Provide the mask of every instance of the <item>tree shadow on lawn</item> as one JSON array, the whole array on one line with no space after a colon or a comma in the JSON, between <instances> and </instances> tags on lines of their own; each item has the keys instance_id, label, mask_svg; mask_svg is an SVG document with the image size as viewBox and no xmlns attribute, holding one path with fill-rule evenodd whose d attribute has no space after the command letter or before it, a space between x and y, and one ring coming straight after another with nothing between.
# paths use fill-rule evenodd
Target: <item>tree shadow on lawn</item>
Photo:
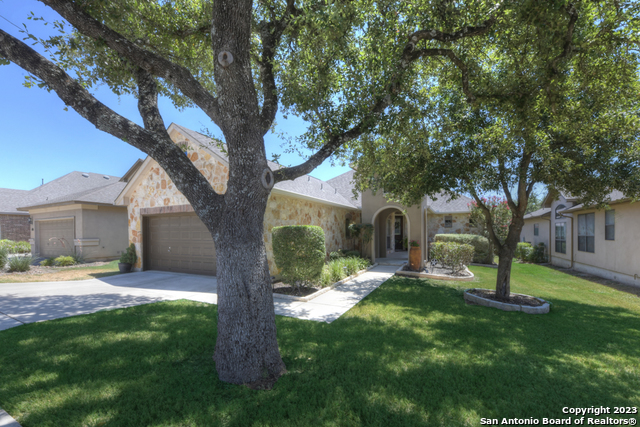
<instances>
[{"instance_id":1,"label":"tree shadow on lawn","mask_svg":"<svg viewBox=\"0 0 640 427\"><path fill-rule=\"evenodd\" d=\"M561 408L592 406L639 406L640 373L637 364L640 320L637 312L613 307L595 307L574 301L562 301L563 308L541 317L464 305L460 290L411 279L391 279L332 325L277 317L280 348L289 372L267 393L218 382L212 357L214 349L217 306L181 301L160 303L24 326L0 332L0 406L19 419L23 426L62 425L140 426L145 425L399 425L478 425L480 417L566 418Z\"/></svg>"}]
</instances>

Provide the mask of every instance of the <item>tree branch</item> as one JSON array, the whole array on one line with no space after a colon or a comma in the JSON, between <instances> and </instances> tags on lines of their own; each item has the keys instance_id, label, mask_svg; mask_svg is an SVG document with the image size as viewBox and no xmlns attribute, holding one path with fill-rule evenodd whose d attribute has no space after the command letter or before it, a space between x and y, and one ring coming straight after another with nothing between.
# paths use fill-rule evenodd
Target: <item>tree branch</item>
<instances>
[{"instance_id":1,"label":"tree branch","mask_svg":"<svg viewBox=\"0 0 640 427\"><path fill-rule=\"evenodd\" d=\"M276 182L294 179L311 171L329 157L340 146L360 136L378 121L385 109L391 105L393 96L398 92L398 83L402 74L412 62L423 56L447 56L461 69L463 88L468 99L475 99L468 87L468 70L465 64L449 49L423 49L419 55L414 54L416 43L422 40L435 40L443 42L450 42L465 38L486 34L497 20L497 15L505 0L501 0L491 12L491 17L478 26L467 26L453 33L445 33L438 30L422 30L411 34L399 60L396 72L392 75L386 88L384 96L380 96L370 110L356 125L338 135L334 135L314 154L305 162L297 166L280 169L274 172Z\"/></svg>"},{"instance_id":2,"label":"tree branch","mask_svg":"<svg viewBox=\"0 0 640 427\"><path fill-rule=\"evenodd\" d=\"M142 118L146 130L159 135L166 134L166 128L158 108L158 99L157 84L152 75L142 68L138 68L136 76L138 84L138 109Z\"/></svg>"},{"instance_id":3,"label":"tree branch","mask_svg":"<svg viewBox=\"0 0 640 427\"><path fill-rule=\"evenodd\" d=\"M218 100L203 87L187 69L168 60L157 54L141 48L117 32L108 27L84 12L83 8L76 2L68 0L39 0L60 14L64 18L77 30L82 34L95 40L105 41L107 46L132 63L154 75L170 82L178 88L207 114L216 124L220 124L221 120L219 109Z\"/></svg>"},{"instance_id":4,"label":"tree branch","mask_svg":"<svg viewBox=\"0 0 640 427\"><path fill-rule=\"evenodd\" d=\"M59 96L62 101L99 129L116 137L141 150L157 161L169 175L179 189L191 203L195 210L213 215L217 214L224 202L224 196L216 194L209 183L193 164L171 140L164 129L164 134L146 130L129 120L121 116L97 100L81 85L60 68L21 41L0 29L0 57L7 59L40 79ZM154 102L153 95L156 88L151 86L153 79L142 76L141 101L146 106L140 107L145 125L157 129L162 122ZM171 172L177 170L181 173Z\"/></svg>"},{"instance_id":5,"label":"tree branch","mask_svg":"<svg viewBox=\"0 0 640 427\"><path fill-rule=\"evenodd\" d=\"M479 197L475 189L470 185L470 191L478 206L479 206L485 217L485 221L488 229L489 236L491 240L498 249L502 249L503 245L495 234L492 213L482 201Z\"/></svg>"},{"instance_id":6,"label":"tree branch","mask_svg":"<svg viewBox=\"0 0 640 427\"><path fill-rule=\"evenodd\" d=\"M298 16L299 12L295 7L294 0L287 0L287 7L281 19L272 21L268 23L262 23L261 28L262 50L261 58L259 62L264 99L263 107L260 116L260 124L262 129L263 135L269 130L275 119L278 108L278 98L274 72L273 60L284 31L295 16ZM275 16L275 11L271 13Z\"/></svg>"},{"instance_id":7,"label":"tree branch","mask_svg":"<svg viewBox=\"0 0 640 427\"><path fill-rule=\"evenodd\" d=\"M554 78L559 75L558 66L559 62L569 56L572 50L572 40L573 34L578 17L578 12L573 3L570 3L566 8L567 13L569 14L569 22L567 27L567 31L562 52L553 59L549 65L549 76L546 89L547 95L551 99L551 88ZM554 113L556 109L555 101L551 100L551 108Z\"/></svg>"}]
</instances>

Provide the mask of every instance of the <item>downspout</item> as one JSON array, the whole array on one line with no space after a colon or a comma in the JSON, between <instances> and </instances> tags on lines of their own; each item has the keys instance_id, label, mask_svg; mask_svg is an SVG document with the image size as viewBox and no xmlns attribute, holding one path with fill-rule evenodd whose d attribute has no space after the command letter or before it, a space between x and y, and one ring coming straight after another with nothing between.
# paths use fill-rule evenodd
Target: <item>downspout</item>
<instances>
[{"instance_id":1,"label":"downspout","mask_svg":"<svg viewBox=\"0 0 640 427\"><path fill-rule=\"evenodd\" d=\"M546 220L549 221L549 238L548 242L549 244L547 249L548 251L548 263L551 264L552 264L551 258L552 258L551 244L552 242L552 232L551 227L552 223L551 220L551 215L548 219L541 217L542 220Z\"/></svg>"}]
</instances>

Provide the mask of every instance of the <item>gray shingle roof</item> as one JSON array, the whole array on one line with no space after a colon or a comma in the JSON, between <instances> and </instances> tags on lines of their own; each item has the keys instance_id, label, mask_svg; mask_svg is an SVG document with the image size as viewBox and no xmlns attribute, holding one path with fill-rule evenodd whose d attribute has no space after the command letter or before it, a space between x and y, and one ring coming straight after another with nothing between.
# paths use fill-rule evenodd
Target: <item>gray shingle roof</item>
<instances>
[{"instance_id":1,"label":"gray shingle roof","mask_svg":"<svg viewBox=\"0 0 640 427\"><path fill-rule=\"evenodd\" d=\"M340 188L335 188L331 183L320 180L309 175L304 175L294 180L284 181L278 182L273 188L309 197L344 206L350 208L360 208L360 204L354 204L351 200L351 196L345 196ZM210 137L184 127L173 123L176 128L188 138L200 144L213 152L228 162L228 157ZM276 170L282 167L276 163L268 161L268 165L272 170ZM222 146L226 149L226 145Z\"/></svg>"},{"instance_id":2,"label":"gray shingle roof","mask_svg":"<svg viewBox=\"0 0 640 427\"><path fill-rule=\"evenodd\" d=\"M604 201L608 203L614 203L623 201L629 199L623 193L617 190L614 190L606 196ZM571 207L563 210L563 212L572 212L577 211L583 209L589 208L590 207L583 204L578 204Z\"/></svg>"},{"instance_id":3,"label":"gray shingle roof","mask_svg":"<svg viewBox=\"0 0 640 427\"><path fill-rule=\"evenodd\" d=\"M0 188L0 214L8 214L25 215L28 213L17 211L17 208L27 203L29 199L29 190L19 190Z\"/></svg>"},{"instance_id":4,"label":"gray shingle roof","mask_svg":"<svg viewBox=\"0 0 640 427\"><path fill-rule=\"evenodd\" d=\"M552 208L542 208L535 211L529 213L524 216L524 219L530 219L540 217L550 213L551 209Z\"/></svg>"},{"instance_id":5,"label":"gray shingle roof","mask_svg":"<svg viewBox=\"0 0 640 427\"><path fill-rule=\"evenodd\" d=\"M72 201L68 197L73 195L77 196L118 182L120 178L115 176L92 173L86 173L74 171L29 191L29 195L17 208L24 208L47 205L53 203L61 203L67 201ZM92 196L94 202L99 203L106 203L113 204L115 197L107 202L107 193L103 194L104 197L99 197L97 193ZM92 201L90 200L81 200L84 201Z\"/></svg>"},{"instance_id":6,"label":"gray shingle roof","mask_svg":"<svg viewBox=\"0 0 640 427\"><path fill-rule=\"evenodd\" d=\"M78 202L104 204L113 204L116 198L128 183L118 181L104 186L66 195L59 198L47 200L43 205L57 204L71 202Z\"/></svg>"},{"instance_id":7,"label":"gray shingle roof","mask_svg":"<svg viewBox=\"0 0 640 427\"><path fill-rule=\"evenodd\" d=\"M351 204L359 208L363 207L362 206L362 196L360 192L357 192L357 198L354 194L353 191L355 187L353 183L353 178L355 171L351 170L327 181L327 183L337 190L343 197L350 201Z\"/></svg>"},{"instance_id":8,"label":"gray shingle roof","mask_svg":"<svg viewBox=\"0 0 640 427\"><path fill-rule=\"evenodd\" d=\"M427 207L435 213L466 213L470 212L469 204L473 202L473 199L463 195L459 195L459 197L453 200L448 196L440 192L432 197L427 196Z\"/></svg>"}]
</instances>

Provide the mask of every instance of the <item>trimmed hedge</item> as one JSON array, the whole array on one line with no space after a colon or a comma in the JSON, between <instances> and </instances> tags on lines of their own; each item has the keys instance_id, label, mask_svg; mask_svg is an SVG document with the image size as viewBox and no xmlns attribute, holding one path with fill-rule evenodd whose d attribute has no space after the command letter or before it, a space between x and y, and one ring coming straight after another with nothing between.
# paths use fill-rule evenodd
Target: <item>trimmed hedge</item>
<instances>
[{"instance_id":1,"label":"trimmed hedge","mask_svg":"<svg viewBox=\"0 0 640 427\"><path fill-rule=\"evenodd\" d=\"M516 250L514 254L515 258L521 261L526 261L534 263L541 263L546 262L545 249L544 243L540 243L534 247L528 242L519 242L517 246Z\"/></svg>"},{"instance_id":2,"label":"trimmed hedge","mask_svg":"<svg viewBox=\"0 0 640 427\"><path fill-rule=\"evenodd\" d=\"M316 281L320 279L324 264L326 251L324 231L318 226L301 225L297 226L289 226L273 227L272 232L272 239L274 259L277 267L279 268L283 283L294 286Z\"/></svg>"},{"instance_id":3,"label":"trimmed hedge","mask_svg":"<svg viewBox=\"0 0 640 427\"><path fill-rule=\"evenodd\" d=\"M473 259L474 253L474 246L467 244L460 244L453 242L436 242L431 245L430 259L437 261L444 268L451 268L453 274L464 269L466 265L470 264Z\"/></svg>"},{"instance_id":4,"label":"trimmed hedge","mask_svg":"<svg viewBox=\"0 0 640 427\"><path fill-rule=\"evenodd\" d=\"M437 234L435 237L435 242L452 242L460 244L467 244L474 247L473 263L492 264L493 262L493 255L490 250L489 240L482 236L471 234Z\"/></svg>"}]
</instances>

